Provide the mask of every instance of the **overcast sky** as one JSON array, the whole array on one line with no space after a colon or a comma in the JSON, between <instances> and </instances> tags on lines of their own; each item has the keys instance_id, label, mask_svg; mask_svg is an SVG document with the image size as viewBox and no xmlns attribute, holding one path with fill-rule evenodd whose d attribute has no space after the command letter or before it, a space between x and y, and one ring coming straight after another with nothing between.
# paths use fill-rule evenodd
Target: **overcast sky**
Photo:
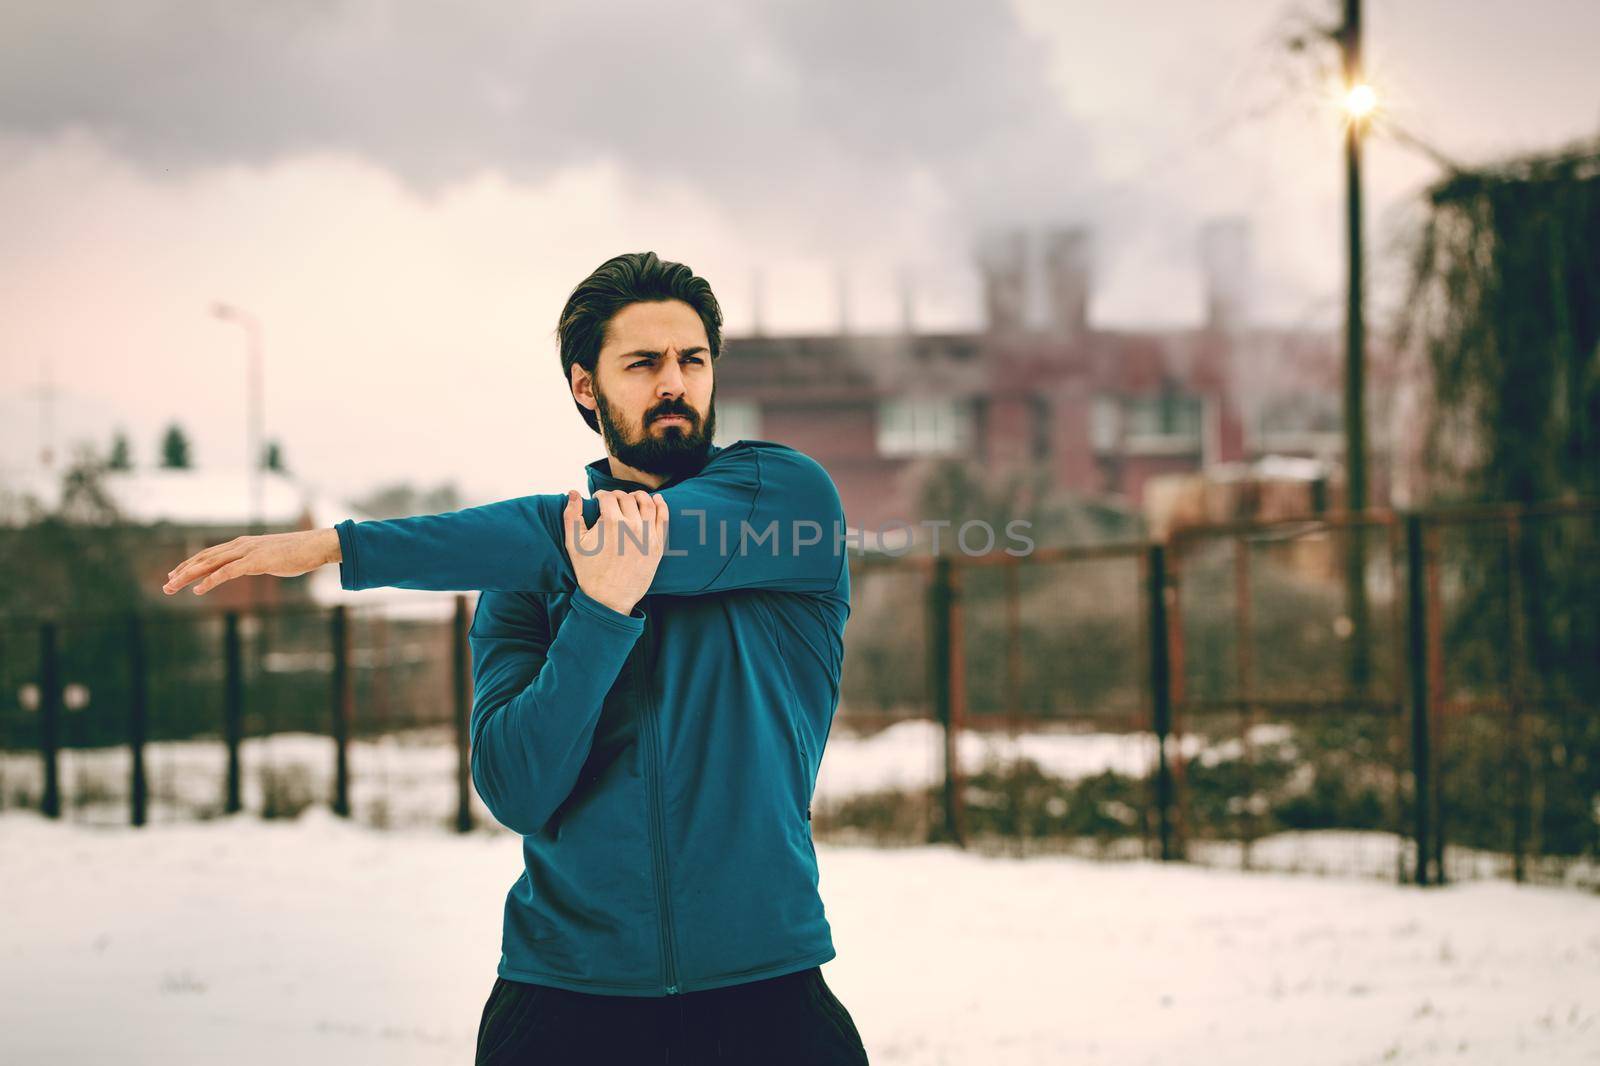
<instances>
[{"instance_id":1,"label":"overcast sky","mask_svg":"<svg viewBox=\"0 0 1600 1066\"><path fill-rule=\"evenodd\" d=\"M423 3L286 0L259 4L137 0L71 4L2 0L0 37L0 469L35 463L44 435L40 383L51 381L55 446L127 429L138 461L151 461L162 426L176 418L190 431L199 464L238 465L244 456L244 339L206 311L215 298L246 308L265 324L267 423L295 472L339 495L393 480L458 481L473 502L566 488L603 448L574 412L561 380L552 327L571 286L611 254L645 248L688 263L712 282L735 334L751 327L758 271L763 325L773 332L835 329L844 277L851 328L870 332L898 322L897 277L911 279L918 322L928 329L972 328L979 320L972 237L990 224L1087 224L1095 230L1094 320L1103 325L1181 325L1201 315L1195 232L1208 216L1244 214L1255 229L1254 312L1268 322L1336 324L1341 306L1342 176L1337 118L1327 103L1336 57L1325 46L1294 54L1284 38L1337 17L1333 0L909 2ZM1369 64L1394 123L1469 164L1600 133L1600 4L1575 0L1366 0ZM1367 156L1375 300L1392 306L1399 261L1392 249L1436 165L1392 139L1376 139Z\"/></svg>"}]
</instances>

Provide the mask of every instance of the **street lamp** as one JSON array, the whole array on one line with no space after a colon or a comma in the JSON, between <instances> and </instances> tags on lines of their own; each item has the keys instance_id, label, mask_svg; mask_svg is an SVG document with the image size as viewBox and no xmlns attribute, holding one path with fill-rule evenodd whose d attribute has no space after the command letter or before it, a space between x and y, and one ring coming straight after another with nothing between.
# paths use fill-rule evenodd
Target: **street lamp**
<instances>
[{"instance_id":1,"label":"street lamp","mask_svg":"<svg viewBox=\"0 0 1600 1066\"><path fill-rule=\"evenodd\" d=\"M1343 0L1344 20L1337 32L1341 52L1344 87L1343 105L1348 118L1345 130L1345 160L1347 216L1347 286L1344 412L1346 455L1346 511L1358 517L1368 508L1365 409L1365 329L1363 301L1364 277L1362 227L1362 140L1377 103L1377 94L1365 78L1362 54L1362 0ZM1366 587L1365 530L1355 516L1348 530L1347 587L1347 614L1351 623L1349 677L1358 695L1365 697L1371 672L1367 646L1369 632Z\"/></svg>"},{"instance_id":2,"label":"street lamp","mask_svg":"<svg viewBox=\"0 0 1600 1066\"><path fill-rule=\"evenodd\" d=\"M1352 122L1359 122L1371 116L1377 109L1378 98L1375 90L1370 84L1358 83L1348 87L1342 102L1343 109Z\"/></svg>"},{"instance_id":3,"label":"street lamp","mask_svg":"<svg viewBox=\"0 0 1600 1066\"><path fill-rule=\"evenodd\" d=\"M212 305L212 314L218 319L237 323L246 331L248 345L247 356L247 391L248 411L247 434L247 462L249 477L251 512L251 533L258 535L263 532L262 473L263 400L262 393L262 332L259 322L250 314L217 300Z\"/></svg>"}]
</instances>

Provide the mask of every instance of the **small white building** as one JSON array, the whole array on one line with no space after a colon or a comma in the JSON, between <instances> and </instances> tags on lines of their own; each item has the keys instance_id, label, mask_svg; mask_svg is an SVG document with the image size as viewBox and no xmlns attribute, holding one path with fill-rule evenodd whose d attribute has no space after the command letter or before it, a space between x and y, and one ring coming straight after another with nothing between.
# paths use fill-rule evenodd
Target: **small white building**
<instances>
[{"instance_id":1,"label":"small white building","mask_svg":"<svg viewBox=\"0 0 1600 1066\"><path fill-rule=\"evenodd\" d=\"M244 469L222 467L199 469L142 468L106 471L101 482L109 502L123 521L136 526L170 528L174 548L168 568L208 546L250 532L253 524L251 483ZM262 470L260 527L267 533L331 527L344 519L366 517L353 507L282 471ZM324 605L344 603L395 618L448 618L453 611L453 593L384 588L355 593L342 589L338 565L323 567L309 576L308 593L313 602ZM0 469L0 525L20 526L42 513L57 513L63 504L63 473L54 469Z\"/></svg>"}]
</instances>

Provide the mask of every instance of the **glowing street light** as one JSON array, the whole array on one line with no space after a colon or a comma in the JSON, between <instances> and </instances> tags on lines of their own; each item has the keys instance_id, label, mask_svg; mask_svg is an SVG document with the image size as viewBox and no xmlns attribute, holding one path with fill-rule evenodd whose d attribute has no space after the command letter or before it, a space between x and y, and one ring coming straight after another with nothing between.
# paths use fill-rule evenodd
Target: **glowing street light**
<instances>
[{"instance_id":1,"label":"glowing street light","mask_svg":"<svg viewBox=\"0 0 1600 1066\"><path fill-rule=\"evenodd\" d=\"M1377 93L1370 84L1358 83L1348 89L1342 101L1343 109L1351 119L1359 121L1368 117L1376 110L1378 101Z\"/></svg>"}]
</instances>

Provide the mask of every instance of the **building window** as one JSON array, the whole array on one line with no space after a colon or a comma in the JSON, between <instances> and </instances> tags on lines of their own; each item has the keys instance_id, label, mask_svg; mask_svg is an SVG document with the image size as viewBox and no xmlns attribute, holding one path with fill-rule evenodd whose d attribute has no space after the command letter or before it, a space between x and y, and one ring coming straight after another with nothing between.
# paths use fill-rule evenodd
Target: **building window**
<instances>
[{"instance_id":1,"label":"building window","mask_svg":"<svg viewBox=\"0 0 1600 1066\"><path fill-rule=\"evenodd\" d=\"M1092 450L1096 453L1112 453L1120 448L1122 429L1122 402L1119 397L1108 395L1095 395L1090 412L1090 438Z\"/></svg>"},{"instance_id":2,"label":"building window","mask_svg":"<svg viewBox=\"0 0 1600 1066\"><path fill-rule=\"evenodd\" d=\"M1031 457L1036 460L1048 459L1052 452L1052 411L1050 402L1045 396L1034 394L1030 396L1031 420L1032 424Z\"/></svg>"},{"instance_id":3,"label":"building window","mask_svg":"<svg viewBox=\"0 0 1600 1066\"><path fill-rule=\"evenodd\" d=\"M1260 435L1308 433L1342 433L1342 410L1339 397L1331 394L1299 393L1269 397L1261 403L1258 415L1258 431Z\"/></svg>"},{"instance_id":4,"label":"building window","mask_svg":"<svg viewBox=\"0 0 1600 1066\"><path fill-rule=\"evenodd\" d=\"M969 399L961 397L890 397L880 401L877 429L878 453L887 457L954 454L966 451L973 442L973 405Z\"/></svg>"},{"instance_id":5,"label":"building window","mask_svg":"<svg viewBox=\"0 0 1600 1066\"><path fill-rule=\"evenodd\" d=\"M1205 405L1203 397L1168 390L1156 395L1118 397L1096 396L1091 415L1091 440L1095 451L1103 453L1120 451L1130 454L1184 454L1200 451L1203 442Z\"/></svg>"},{"instance_id":6,"label":"building window","mask_svg":"<svg viewBox=\"0 0 1600 1066\"><path fill-rule=\"evenodd\" d=\"M1262 453L1333 455L1343 448L1341 399L1335 394L1299 393L1270 396L1261 401L1253 424L1252 450Z\"/></svg>"},{"instance_id":7,"label":"building window","mask_svg":"<svg viewBox=\"0 0 1600 1066\"><path fill-rule=\"evenodd\" d=\"M724 446L741 439L761 439L760 406L754 400L718 399L716 406L716 421L713 444Z\"/></svg>"},{"instance_id":8,"label":"building window","mask_svg":"<svg viewBox=\"0 0 1600 1066\"><path fill-rule=\"evenodd\" d=\"M1200 448L1203 429L1203 406L1200 398L1172 393L1164 393L1158 396L1130 398L1125 408L1127 445L1130 450L1187 450Z\"/></svg>"}]
</instances>

